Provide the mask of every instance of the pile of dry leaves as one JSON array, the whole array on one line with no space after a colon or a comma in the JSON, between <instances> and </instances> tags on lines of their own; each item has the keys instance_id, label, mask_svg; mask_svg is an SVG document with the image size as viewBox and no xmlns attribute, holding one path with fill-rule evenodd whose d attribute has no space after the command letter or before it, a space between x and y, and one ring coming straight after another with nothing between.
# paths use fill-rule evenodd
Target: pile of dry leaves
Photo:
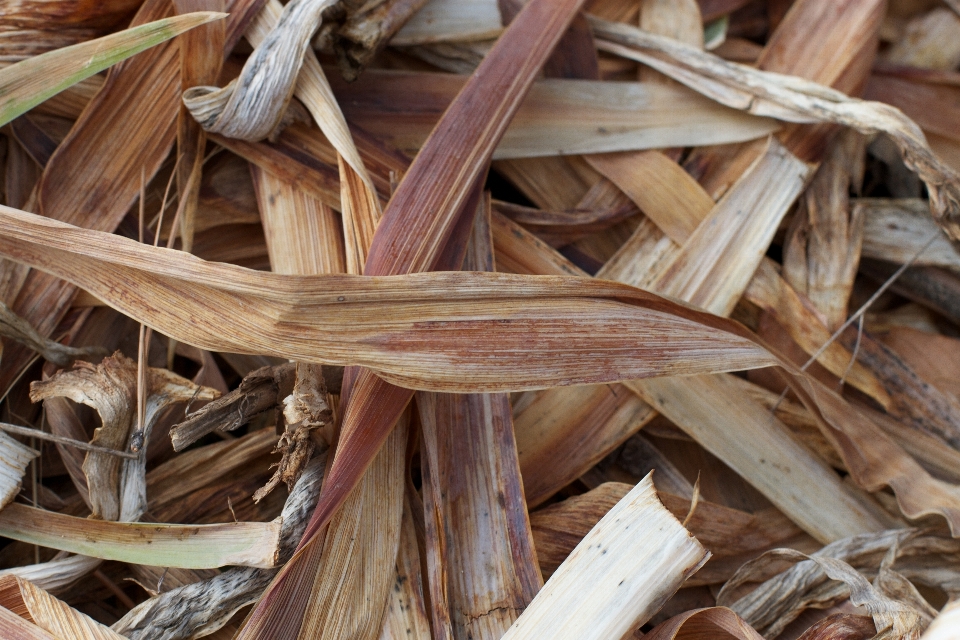
<instances>
[{"instance_id":1,"label":"pile of dry leaves","mask_svg":"<svg viewBox=\"0 0 960 640\"><path fill-rule=\"evenodd\" d=\"M8 0L0 9L0 565L0 636L6 638L434 640L628 639L836 640L960 638L960 2L956 0L280 0Z\"/></svg>"}]
</instances>

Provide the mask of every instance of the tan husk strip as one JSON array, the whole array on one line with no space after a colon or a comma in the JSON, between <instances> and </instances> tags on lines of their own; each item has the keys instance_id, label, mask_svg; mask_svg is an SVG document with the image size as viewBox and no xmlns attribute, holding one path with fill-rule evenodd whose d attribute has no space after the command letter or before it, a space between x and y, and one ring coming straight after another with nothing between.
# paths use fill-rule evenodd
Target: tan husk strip
<instances>
[{"instance_id":1,"label":"tan husk strip","mask_svg":"<svg viewBox=\"0 0 960 640\"><path fill-rule=\"evenodd\" d=\"M709 554L700 544L658 500L651 476L649 475L629 493L592 529L551 578L530 605L504 636L502 640L522 640L547 637L563 640L586 640L627 637L630 632L647 621L682 584L691 575L708 559Z\"/></svg>"},{"instance_id":2,"label":"tan husk strip","mask_svg":"<svg viewBox=\"0 0 960 640\"><path fill-rule=\"evenodd\" d=\"M0 511L0 535L38 545L100 558L160 566L192 568L211 568L234 565L268 568L276 563L280 522L197 525L114 522L73 517L13 503Z\"/></svg>"},{"instance_id":3,"label":"tan husk strip","mask_svg":"<svg viewBox=\"0 0 960 640\"><path fill-rule=\"evenodd\" d=\"M28 581L14 576L4 576L0 581L0 607L17 612L23 619L33 623L58 638L82 638L90 640L122 640L122 636L75 609Z\"/></svg>"},{"instance_id":4,"label":"tan husk strip","mask_svg":"<svg viewBox=\"0 0 960 640\"><path fill-rule=\"evenodd\" d=\"M960 240L960 175L941 161L931 150L918 126L897 109L882 103L857 100L831 88L796 77L761 71L726 61L678 42L628 26L591 18L591 25L599 39L597 47L644 63L725 105L790 122L805 123L829 122L854 128L864 134L884 132L897 144L906 163L927 185L932 213L947 233L955 240Z\"/></svg>"}]
</instances>

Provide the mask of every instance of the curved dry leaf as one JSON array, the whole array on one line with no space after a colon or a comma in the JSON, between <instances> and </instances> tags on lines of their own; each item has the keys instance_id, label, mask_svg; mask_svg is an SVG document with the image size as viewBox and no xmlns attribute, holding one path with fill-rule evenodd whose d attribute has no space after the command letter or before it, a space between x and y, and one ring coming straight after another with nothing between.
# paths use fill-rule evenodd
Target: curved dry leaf
<instances>
[{"instance_id":1,"label":"curved dry leaf","mask_svg":"<svg viewBox=\"0 0 960 640\"><path fill-rule=\"evenodd\" d=\"M827 616L807 629L797 640L869 640L874 638L877 629L871 617L858 615L837 613Z\"/></svg>"},{"instance_id":2,"label":"curved dry leaf","mask_svg":"<svg viewBox=\"0 0 960 640\"><path fill-rule=\"evenodd\" d=\"M103 425L95 430L91 443L114 450L124 450L136 443L143 453L135 460L123 459L105 453L88 452L82 466L87 479L92 514L106 520L136 521L146 508L145 463L145 449L152 427L163 409L172 404L197 399L211 400L220 395L215 390L199 386L166 370L150 368L144 427L142 432L134 432L136 409L137 363L118 352L96 365L80 361L70 370L60 371L48 380L31 382L30 398L35 402L49 398L64 397L96 409Z\"/></svg>"},{"instance_id":3,"label":"curved dry leaf","mask_svg":"<svg viewBox=\"0 0 960 640\"><path fill-rule=\"evenodd\" d=\"M855 99L841 92L798 77L762 71L725 60L674 40L646 32L632 26L591 17L590 22L598 41L598 48L641 62L726 106L790 122L805 123L829 122L853 128L864 134L885 133L897 144L906 165L915 171L928 188L932 213L946 232L955 240L960 240L960 176L933 153L919 127L898 109L886 104Z\"/></svg>"},{"instance_id":4,"label":"curved dry leaf","mask_svg":"<svg viewBox=\"0 0 960 640\"><path fill-rule=\"evenodd\" d=\"M34 403L48 398L63 397L94 408L100 416L102 425L95 430L90 444L121 451L125 448L136 409L137 365L121 354L117 354L105 359L97 366L84 362L77 362L73 369L61 371L48 380L31 382L30 398ZM92 517L116 521L120 515L120 475L121 459L107 454L91 452L85 456L83 467L87 480Z\"/></svg>"},{"instance_id":5,"label":"curved dry leaf","mask_svg":"<svg viewBox=\"0 0 960 640\"><path fill-rule=\"evenodd\" d=\"M668 619L643 636L644 640L698 640L702 638L728 637L732 640L761 640L763 637L733 611L725 607L713 607L691 610Z\"/></svg>"},{"instance_id":6,"label":"curved dry leaf","mask_svg":"<svg viewBox=\"0 0 960 640\"><path fill-rule=\"evenodd\" d=\"M791 549L777 549L745 564L723 588L717 598L718 604L730 607L766 637L775 637L806 608L823 608L850 597L854 604L865 606L873 616L879 630L891 626L905 635L928 624L933 612L901 573L918 582L950 591L956 588L958 573L954 568L958 541L927 532L905 529L851 537L831 544L810 556ZM767 570L782 560L798 563L764 582L734 602L732 597L742 585L764 579ZM877 575L876 585L871 585L863 575ZM899 565L899 574L890 570L895 562Z\"/></svg>"},{"instance_id":7,"label":"curved dry leaf","mask_svg":"<svg viewBox=\"0 0 960 640\"><path fill-rule=\"evenodd\" d=\"M257 141L269 137L280 124L294 91L296 80L312 35L319 25L322 11L332 5L335 0L293 0L285 8L277 26L248 59L240 76L224 88L204 87L193 87L184 92L183 101L187 108L206 131L250 141Z\"/></svg>"},{"instance_id":8,"label":"curved dry leaf","mask_svg":"<svg viewBox=\"0 0 960 640\"><path fill-rule=\"evenodd\" d=\"M305 362L368 366L384 379L411 388L441 391L496 391L745 369L780 364L778 358L753 341L741 326L625 285L582 278L451 272L375 278L343 275L297 276L258 272L224 264L208 263L181 252L152 248L121 237L74 227L3 207L0 211L0 252L75 282L125 313L182 342L215 351L270 354Z\"/></svg>"},{"instance_id":9,"label":"curved dry leaf","mask_svg":"<svg viewBox=\"0 0 960 640\"><path fill-rule=\"evenodd\" d=\"M14 313L7 305L0 301L0 335L15 340L36 351L45 359L59 366L64 367L79 358L101 355L107 355L108 351L99 347L76 348L61 344L39 334L36 329L25 320Z\"/></svg>"}]
</instances>

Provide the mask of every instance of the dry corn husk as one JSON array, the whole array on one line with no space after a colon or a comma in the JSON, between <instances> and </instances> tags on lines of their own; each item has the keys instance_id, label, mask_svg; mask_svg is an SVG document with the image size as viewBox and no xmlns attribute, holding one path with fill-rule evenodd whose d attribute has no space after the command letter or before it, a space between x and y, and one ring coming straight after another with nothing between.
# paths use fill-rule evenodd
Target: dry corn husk
<instances>
[{"instance_id":1,"label":"dry corn husk","mask_svg":"<svg viewBox=\"0 0 960 640\"><path fill-rule=\"evenodd\" d=\"M621 638L649 619L683 582L704 563L710 555L659 502L649 475L609 511L583 539L503 637L507 640L548 636L555 638Z\"/></svg>"},{"instance_id":2,"label":"dry corn husk","mask_svg":"<svg viewBox=\"0 0 960 640\"><path fill-rule=\"evenodd\" d=\"M759 71L725 61L677 42L632 28L595 19L591 23L597 35L609 41L600 48L636 59L726 105L790 122L830 122L851 127L865 134L882 132L890 136L899 148L907 165L916 172L928 187L932 214L953 239L960 239L960 229L953 220L960 215L960 176L933 154L918 126L898 110L884 104L859 101L839 92L799 78Z\"/></svg>"},{"instance_id":3,"label":"dry corn husk","mask_svg":"<svg viewBox=\"0 0 960 640\"><path fill-rule=\"evenodd\" d=\"M79 518L36 509L18 504L12 504L0 511L0 536L96 558L150 565L201 569L233 565L269 568L276 563L280 523L238 523L207 525L187 525L117 522Z\"/></svg>"},{"instance_id":4,"label":"dry corn husk","mask_svg":"<svg viewBox=\"0 0 960 640\"><path fill-rule=\"evenodd\" d=\"M184 93L185 104L199 123L208 131L240 139L254 141L271 136L280 124L293 93L296 81L310 37L319 25L321 13L332 4L332 0L299 0L288 4L279 20L277 27L249 59L240 78L222 89L207 87L193 87Z\"/></svg>"},{"instance_id":5,"label":"dry corn husk","mask_svg":"<svg viewBox=\"0 0 960 640\"><path fill-rule=\"evenodd\" d=\"M25 621L48 633L36 637L53 638L83 638L93 640L119 640L123 637L95 621L88 616L69 606L27 580L11 576L0 577L0 610L9 615L14 611ZM22 637L18 635L8 635L4 633L5 637Z\"/></svg>"}]
</instances>

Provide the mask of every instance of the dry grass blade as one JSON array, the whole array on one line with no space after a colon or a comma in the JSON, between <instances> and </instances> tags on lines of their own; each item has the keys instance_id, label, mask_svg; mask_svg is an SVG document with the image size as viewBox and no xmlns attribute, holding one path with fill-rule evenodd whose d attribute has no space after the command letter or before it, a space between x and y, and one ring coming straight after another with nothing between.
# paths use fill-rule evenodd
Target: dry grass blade
<instances>
[{"instance_id":1,"label":"dry grass blade","mask_svg":"<svg viewBox=\"0 0 960 640\"><path fill-rule=\"evenodd\" d=\"M917 125L896 108L881 103L856 100L840 92L800 78L756 70L726 61L678 42L631 27L591 18L591 24L597 36L605 39L600 48L640 61L708 96L729 106L791 122L807 123L828 122L851 127L865 134L884 132L896 142L907 165L916 172L928 187L932 213L951 238L960 239L960 175L937 158Z\"/></svg>"},{"instance_id":2,"label":"dry grass blade","mask_svg":"<svg viewBox=\"0 0 960 640\"><path fill-rule=\"evenodd\" d=\"M3 89L3 97L0 101L0 125L5 124L40 103L70 86L148 48L152 47L207 22L224 18L226 14L209 12L199 12L191 14L170 18L149 23L94 40L33 57L0 70L0 85Z\"/></svg>"},{"instance_id":3,"label":"dry grass blade","mask_svg":"<svg viewBox=\"0 0 960 640\"><path fill-rule=\"evenodd\" d=\"M719 144L749 140L766 135L780 127L776 121L737 112L707 99L684 87L668 87L638 83L615 83L585 80L545 79L534 84L494 152L494 159L549 157L559 154L596 153L709 143ZM352 84L333 79L332 83L348 118L371 133L381 136L398 148L412 153L421 148L434 125L466 81L462 76L430 73L383 71L372 69Z\"/></svg>"},{"instance_id":4,"label":"dry grass blade","mask_svg":"<svg viewBox=\"0 0 960 640\"><path fill-rule=\"evenodd\" d=\"M610 511L584 538L504 636L504 640L548 637L562 639L622 638L648 620L662 605L709 557L708 553L659 502L649 474Z\"/></svg>"},{"instance_id":5,"label":"dry grass blade","mask_svg":"<svg viewBox=\"0 0 960 640\"><path fill-rule=\"evenodd\" d=\"M98 558L151 565L202 569L234 565L268 568L276 564L280 523L239 523L204 525L191 525L113 522L72 517L12 503L0 512L0 535L12 539Z\"/></svg>"},{"instance_id":6,"label":"dry grass blade","mask_svg":"<svg viewBox=\"0 0 960 640\"><path fill-rule=\"evenodd\" d=\"M621 284L574 278L509 276L504 274L442 273L390 278L343 276L285 276L208 263L181 253L155 249L115 236L76 228L5 208L0 211L0 253L66 277L135 318L176 339L215 351L269 353L311 362L368 365L384 377L415 388L452 391L513 390L561 384L603 382L661 375L686 375L773 365L779 362L737 325ZM228 309L241 300L259 314L244 318L246 329L236 333L214 309ZM118 295L118 278L137 286ZM565 324L563 333L543 330L557 322ZM596 353L609 350L609 360L597 361ZM436 331L450 323L456 323L456 331ZM464 341L471 333L485 343ZM473 372L469 381L463 378L468 365ZM628 344L631 352L617 355Z\"/></svg>"},{"instance_id":7,"label":"dry grass blade","mask_svg":"<svg viewBox=\"0 0 960 640\"><path fill-rule=\"evenodd\" d=\"M792 372L794 367L772 355L738 324L684 307L628 287L607 282L481 274L429 274L386 280L340 276L317 276L312 289L307 278L252 273L225 265L205 265L201 261L100 234L6 209L0 216L0 253L68 277L131 315L180 340L213 350L270 353L307 361L371 366L383 377L402 385L432 390L495 391L580 382L623 381L657 375L678 375L779 365ZM960 490L932 478L873 425L832 392L808 378L791 373L791 385L824 426L861 486L875 489L889 483L898 493L904 513L912 517L925 513L941 513L956 527L960 526ZM197 322L212 301L228 309L239 296L246 298L249 311L259 307L272 318L282 317L298 327L292 336L272 319L239 342L218 314L204 327ZM540 331L532 341L529 327L548 319L577 318L554 340ZM508 308L514 321L538 294L550 296L519 326L500 322ZM158 295L165 280L170 283L171 301L159 314L155 302L133 297ZM579 301L587 291L601 299L586 306L562 301L565 295ZM430 322L457 323L454 332L431 331ZM673 325L681 341L651 343L651 335L662 340ZM138 282L138 286L117 296L116 281ZM358 316L350 316L339 302L356 299ZM391 318L386 327L362 305L377 305L376 314ZM174 292L187 279L194 294L185 297ZM605 361L596 360L597 349L610 349L616 355ZM442 295L444 303L423 308L418 301L435 299ZM632 300L634 304L603 302L603 297ZM137 268L144 258L152 265L150 274ZM507 291L523 308L505 305ZM465 300L471 300L470 320L463 317ZM410 313L409 326L403 327L396 320ZM207 302L200 305L194 293L202 290ZM329 327L337 327L337 340L330 341ZM497 351L510 358L489 359ZM513 339L523 348L519 352L510 345ZM63 273L65 264L75 265L69 273ZM384 336L371 344L370 335ZM586 342L573 338L578 330ZM108 262L125 268L107 268ZM624 353L624 343L634 346Z\"/></svg>"},{"instance_id":8,"label":"dry grass blade","mask_svg":"<svg viewBox=\"0 0 960 640\"><path fill-rule=\"evenodd\" d=\"M0 81L20 61L78 43L92 46L198 10L230 12L81 80L8 122L0 132L0 296L20 337L0 337L0 637L251 640L494 640L533 637L675 640L917 640L960 593L960 284L960 209L960 19L934 0L173 0L14 0L0 15ZM48 600L58 630L30 614L25 579L63 601ZM210 117L249 139L205 131L183 102L184 90ZM69 368L81 349L93 347L118 355ZM185 568L237 561L256 566ZM113 629L90 626L77 610Z\"/></svg>"}]
</instances>

